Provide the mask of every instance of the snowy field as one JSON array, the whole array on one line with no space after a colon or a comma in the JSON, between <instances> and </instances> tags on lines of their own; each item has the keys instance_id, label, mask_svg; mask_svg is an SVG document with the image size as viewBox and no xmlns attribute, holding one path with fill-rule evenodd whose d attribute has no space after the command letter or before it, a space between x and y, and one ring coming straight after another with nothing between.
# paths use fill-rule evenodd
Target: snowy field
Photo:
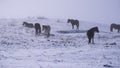
<instances>
[{"instance_id":1,"label":"snowy field","mask_svg":"<svg viewBox=\"0 0 120 68\"><path fill-rule=\"evenodd\" d=\"M80 21L80 25L79 30L71 29L71 25L70 23L68 24L66 20L62 19L57 19L39 18L27 18L23 19L0 19L0 68L120 68L120 33L117 33L117 31L111 32L110 32L109 28L110 24L100 24L92 22ZM51 36L48 38L42 35L40 36L35 36L35 30L34 28L30 28L24 27L22 25L23 21L26 21L34 24L35 23L39 23L42 25L46 24L51 26ZM100 33L96 33L95 36L95 44L92 44L88 45L88 40L86 35L86 31L92 27L93 27L98 25Z\"/></svg>"}]
</instances>

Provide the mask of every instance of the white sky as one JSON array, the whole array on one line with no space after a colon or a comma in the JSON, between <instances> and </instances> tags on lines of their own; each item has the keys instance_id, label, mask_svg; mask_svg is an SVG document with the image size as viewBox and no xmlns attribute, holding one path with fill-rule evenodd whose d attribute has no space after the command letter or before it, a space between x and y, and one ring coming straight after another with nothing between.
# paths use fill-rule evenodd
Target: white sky
<instances>
[{"instance_id":1,"label":"white sky","mask_svg":"<svg viewBox=\"0 0 120 68\"><path fill-rule=\"evenodd\" d=\"M91 21L102 23L108 23L115 22L120 23L120 0L0 0L0 18L12 18L33 16L43 16L51 18L66 18L64 19L70 18L82 20Z\"/></svg>"}]
</instances>

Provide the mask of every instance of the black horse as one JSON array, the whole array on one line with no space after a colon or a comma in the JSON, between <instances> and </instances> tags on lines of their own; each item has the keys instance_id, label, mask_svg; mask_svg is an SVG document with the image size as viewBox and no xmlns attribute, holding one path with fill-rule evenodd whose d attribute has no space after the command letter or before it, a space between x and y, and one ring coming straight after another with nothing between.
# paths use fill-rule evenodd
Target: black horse
<instances>
[{"instance_id":1,"label":"black horse","mask_svg":"<svg viewBox=\"0 0 120 68\"><path fill-rule=\"evenodd\" d=\"M42 25L42 30L44 31L45 35L47 35L48 38L50 35L50 33L51 27L48 25Z\"/></svg>"},{"instance_id":2,"label":"black horse","mask_svg":"<svg viewBox=\"0 0 120 68\"><path fill-rule=\"evenodd\" d=\"M120 24L113 24L115 23L111 24L110 29L111 32L113 32L113 28L116 29L118 29L118 34L120 30Z\"/></svg>"},{"instance_id":3,"label":"black horse","mask_svg":"<svg viewBox=\"0 0 120 68\"><path fill-rule=\"evenodd\" d=\"M30 28L34 28L34 25L31 23L23 22L23 26Z\"/></svg>"},{"instance_id":4,"label":"black horse","mask_svg":"<svg viewBox=\"0 0 120 68\"><path fill-rule=\"evenodd\" d=\"M79 29L79 21L78 20L68 19L67 23L69 23L70 22L72 26L72 29L74 29L74 25L76 25L77 29Z\"/></svg>"},{"instance_id":5,"label":"black horse","mask_svg":"<svg viewBox=\"0 0 120 68\"><path fill-rule=\"evenodd\" d=\"M94 27L90 29L87 31L87 35L89 42L88 40L88 44L91 43L91 39L93 44L94 44L94 33L97 32L99 33L99 31L98 27Z\"/></svg>"},{"instance_id":6,"label":"black horse","mask_svg":"<svg viewBox=\"0 0 120 68\"><path fill-rule=\"evenodd\" d=\"M40 35L41 31L41 27L39 23L35 23L35 33L36 35Z\"/></svg>"}]
</instances>

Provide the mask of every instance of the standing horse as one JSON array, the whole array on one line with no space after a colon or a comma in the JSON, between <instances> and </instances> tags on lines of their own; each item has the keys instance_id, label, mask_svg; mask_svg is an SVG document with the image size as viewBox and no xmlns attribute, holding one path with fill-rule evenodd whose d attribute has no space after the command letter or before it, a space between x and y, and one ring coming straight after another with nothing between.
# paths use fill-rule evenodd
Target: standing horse
<instances>
[{"instance_id":1,"label":"standing horse","mask_svg":"<svg viewBox=\"0 0 120 68\"><path fill-rule=\"evenodd\" d=\"M99 31L98 27L94 27L90 29L87 31L87 35L89 42L88 40L88 44L91 43L91 39L93 44L94 44L94 33L97 32L99 33Z\"/></svg>"},{"instance_id":2,"label":"standing horse","mask_svg":"<svg viewBox=\"0 0 120 68\"><path fill-rule=\"evenodd\" d=\"M31 23L23 22L23 26L30 28L33 28L35 26Z\"/></svg>"},{"instance_id":3,"label":"standing horse","mask_svg":"<svg viewBox=\"0 0 120 68\"><path fill-rule=\"evenodd\" d=\"M41 31L41 27L39 23L35 23L35 31L36 35L40 35Z\"/></svg>"},{"instance_id":4,"label":"standing horse","mask_svg":"<svg viewBox=\"0 0 120 68\"><path fill-rule=\"evenodd\" d=\"M50 36L50 32L51 28L49 25L44 25L43 24L42 29L47 36L48 38Z\"/></svg>"},{"instance_id":5,"label":"standing horse","mask_svg":"<svg viewBox=\"0 0 120 68\"><path fill-rule=\"evenodd\" d=\"M74 25L76 25L77 29L79 29L79 21L78 20L68 19L67 23L71 23L72 27L72 29L74 29Z\"/></svg>"},{"instance_id":6,"label":"standing horse","mask_svg":"<svg viewBox=\"0 0 120 68\"><path fill-rule=\"evenodd\" d=\"M118 29L118 34L120 30L120 24L113 24L115 23L111 24L110 29L111 32L113 32L113 28L116 29Z\"/></svg>"}]
</instances>

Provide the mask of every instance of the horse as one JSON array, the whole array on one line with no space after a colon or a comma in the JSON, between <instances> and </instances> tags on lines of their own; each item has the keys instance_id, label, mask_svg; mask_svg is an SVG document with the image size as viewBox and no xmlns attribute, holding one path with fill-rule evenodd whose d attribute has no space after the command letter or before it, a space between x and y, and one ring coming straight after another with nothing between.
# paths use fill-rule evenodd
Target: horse
<instances>
[{"instance_id":1,"label":"horse","mask_svg":"<svg viewBox=\"0 0 120 68\"><path fill-rule=\"evenodd\" d=\"M34 25L31 23L23 22L23 26L30 28L34 28Z\"/></svg>"},{"instance_id":2,"label":"horse","mask_svg":"<svg viewBox=\"0 0 120 68\"><path fill-rule=\"evenodd\" d=\"M118 29L118 34L120 31L120 24L118 24L112 23L110 27L110 31L113 32L113 28L116 29Z\"/></svg>"},{"instance_id":3,"label":"horse","mask_svg":"<svg viewBox=\"0 0 120 68\"><path fill-rule=\"evenodd\" d=\"M36 35L40 35L41 31L41 27L39 23L35 23L35 33Z\"/></svg>"},{"instance_id":4,"label":"horse","mask_svg":"<svg viewBox=\"0 0 120 68\"><path fill-rule=\"evenodd\" d=\"M74 25L76 25L77 29L79 29L79 21L77 20L72 19L68 19L67 23L71 23L72 27L72 29L74 29Z\"/></svg>"},{"instance_id":5,"label":"horse","mask_svg":"<svg viewBox=\"0 0 120 68\"><path fill-rule=\"evenodd\" d=\"M91 43L91 39L92 40L92 44L94 44L94 34L95 32L99 33L99 31L98 27L94 27L90 29L87 31L87 35L89 42L88 40L88 44Z\"/></svg>"},{"instance_id":6,"label":"horse","mask_svg":"<svg viewBox=\"0 0 120 68\"><path fill-rule=\"evenodd\" d=\"M42 25L42 31L44 31L44 32L47 36L48 38L50 36L50 32L51 28L49 25Z\"/></svg>"}]
</instances>

